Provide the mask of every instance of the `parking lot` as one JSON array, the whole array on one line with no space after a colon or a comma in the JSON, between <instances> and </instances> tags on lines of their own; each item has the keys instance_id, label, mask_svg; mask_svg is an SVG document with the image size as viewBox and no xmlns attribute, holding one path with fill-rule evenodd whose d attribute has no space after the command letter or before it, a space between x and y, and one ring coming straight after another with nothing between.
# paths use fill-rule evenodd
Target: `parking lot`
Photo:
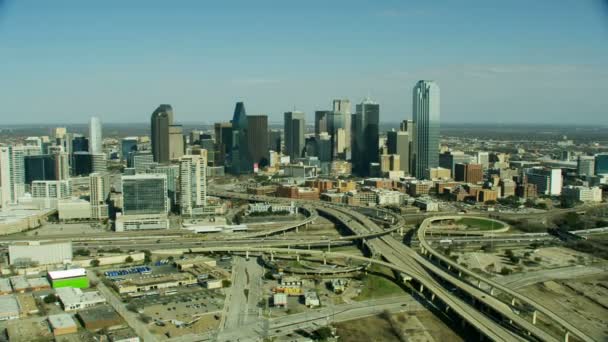
<instances>
[{"instance_id":1,"label":"parking lot","mask_svg":"<svg viewBox=\"0 0 608 342\"><path fill-rule=\"evenodd\" d=\"M139 308L143 308L145 314L157 321L167 321L176 320L187 323L199 316L203 314L208 314L222 311L224 296L219 290L208 290L195 286L188 288L183 288L179 289L179 293L172 295L156 295L135 299L131 302Z\"/></svg>"}]
</instances>

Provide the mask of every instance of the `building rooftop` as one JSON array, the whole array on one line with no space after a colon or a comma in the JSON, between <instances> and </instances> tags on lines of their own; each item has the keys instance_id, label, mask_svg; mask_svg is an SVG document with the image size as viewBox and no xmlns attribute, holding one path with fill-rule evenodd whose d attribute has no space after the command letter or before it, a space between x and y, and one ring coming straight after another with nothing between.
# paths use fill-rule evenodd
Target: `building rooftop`
<instances>
[{"instance_id":1,"label":"building rooftop","mask_svg":"<svg viewBox=\"0 0 608 342\"><path fill-rule=\"evenodd\" d=\"M71 307L81 303L94 303L105 302L105 298L99 294L99 292L95 291L83 292L80 288L64 287L55 289L56 293L65 307Z\"/></svg>"},{"instance_id":2,"label":"building rooftop","mask_svg":"<svg viewBox=\"0 0 608 342\"><path fill-rule=\"evenodd\" d=\"M13 295L6 295L4 296L0 296L0 316L17 315L18 317L19 313L19 306L16 297Z\"/></svg>"},{"instance_id":3,"label":"building rooftop","mask_svg":"<svg viewBox=\"0 0 608 342\"><path fill-rule=\"evenodd\" d=\"M82 323L86 325L91 324L98 321L115 322L118 324L110 324L113 325L117 325L122 323L121 317L111 306L107 305L103 305L97 307L84 310L81 311L77 314Z\"/></svg>"},{"instance_id":4,"label":"building rooftop","mask_svg":"<svg viewBox=\"0 0 608 342\"><path fill-rule=\"evenodd\" d=\"M0 278L0 293L9 293L13 291L12 287L8 278Z\"/></svg>"},{"instance_id":5,"label":"building rooftop","mask_svg":"<svg viewBox=\"0 0 608 342\"><path fill-rule=\"evenodd\" d=\"M53 329L59 329L68 328L76 326L76 324L71 315L63 313L64 314L51 315L48 317L49 323Z\"/></svg>"},{"instance_id":6,"label":"building rooftop","mask_svg":"<svg viewBox=\"0 0 608 342\"><path fill-rule=\"evenodd\" d=\"M64 270L53 271L49 271L48 273L49 277L53 280L60 279L77 277L86 276L86 270L83 268L78 268L74 269Z\"/></svg>"}]
</instances>

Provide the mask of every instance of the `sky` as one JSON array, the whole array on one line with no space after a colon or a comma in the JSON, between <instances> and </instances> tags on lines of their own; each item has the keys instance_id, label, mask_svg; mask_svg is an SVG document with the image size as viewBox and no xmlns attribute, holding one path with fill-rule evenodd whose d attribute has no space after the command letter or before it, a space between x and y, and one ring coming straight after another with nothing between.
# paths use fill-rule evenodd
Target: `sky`
<instances>
[{"instance_id":1,"label":"sky","mask_svg":"<svg viewBox=\"0 0 608 342\"><path fill-rule=\"evenodd\" d=\"M368 96L381 104L381 121L390 122L411 118L412 87L418 79L436 80L441 90L441 117L444 122L601 124L608 126L608 0L489 0L417 1L395 0L318 0L296 1L245 0L203 1L110 0L100 1L64 0L0 0L0 124L46 123L53 124L85 123L94 114L106 122L146 122L159 103L172 104L177 122L211 123L231 120L235 101L244 101L248 114L267 114L271 122L281 122L284 111L302 110L311 123L315 110L330 109L333 98L349 98L354 105Z\"/></svg>"}]
</instances>

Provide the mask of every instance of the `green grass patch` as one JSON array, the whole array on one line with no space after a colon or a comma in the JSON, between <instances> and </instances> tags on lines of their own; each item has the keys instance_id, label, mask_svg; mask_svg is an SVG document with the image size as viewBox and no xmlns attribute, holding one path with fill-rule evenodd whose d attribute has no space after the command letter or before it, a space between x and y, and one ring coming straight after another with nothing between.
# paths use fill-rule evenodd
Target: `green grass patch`
<instances>
[{"instance_id":1,"label":"green grass patch","mask_svg":"<svg viewBox=\"0 0 608 342\"><path fill-rule=\"evenodd\" d=\"M503 228L506 226L502 223L493 221L480 218L462 217L457 223L466 225L469 229L486 231L487 230L494 230Z\"/></svg>"},{"instance_id":2,"label":"green grass patch","mask_svg":"<svg viewBox=\"0 0 608 342\"><path fill-rule=\"evenodd\" d=\"M393 276L390 270L383 267L375 266L375 265L370 268L373 273L368 273L363 280L363 286L359 295L354 299L361 301L376 298L387 297L399 295L404 293L404 290L392 280Z\"/></svg>"}]
</instances>

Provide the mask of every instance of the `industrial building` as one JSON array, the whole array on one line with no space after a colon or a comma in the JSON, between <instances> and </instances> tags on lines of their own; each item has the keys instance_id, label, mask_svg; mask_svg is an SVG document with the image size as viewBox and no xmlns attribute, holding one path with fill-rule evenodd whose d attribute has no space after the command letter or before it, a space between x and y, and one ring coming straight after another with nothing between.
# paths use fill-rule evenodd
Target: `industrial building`
<instances>
[{"instance_id":1,"label":"industrial building","mask_svg":"<svg viewBox=\"0 0 608 342\"><path fill-rule=\"evenodd\" d=\"M12 287L8 278L0 278L0 295L4 295L12 293L13 291Z\"/></svg>"},{"instance_id":2,"label":"industrial building","mask_svg":"<svg viewBox=\"0 0 608 342\"><path fill-rule=\"evenodd\" d=\"M124 322L118 313L109 305L104 305L97 307L88 309L78 312L77 317L84 327L89 330L96 331L102 329L115 329L124 325Z\"/></svg>"},{"instance_id":3,"label":"industrial building","mask_svg":"<svg viewBox=\"0 0 608 342\"><path fill-rule=\"evenodd\" d=\"M33 241L27 244L14 244L9 246L9 264L14 265L29 264L34 263L38 265L66 264L71 262L73 257L72 250L72 243L68 242L41 244Z\"/></svg>"},{"instance_id":4,"label":"industrial building","mask_svg":"<svg viewBox=\"0 0 608 342\"><path fill-rule=\"evenodd\" d=\"M56 288L56 293L59 298L61 303L63 307L66 312L70 311L74 311L91 307L97 305L106 303L106 299L102 296L97 291L83 292L80 288L66 287Z\"/></svg>"},{"instance_id":5,"label":"industrial building","mask_svg":"<svg viewBox=\"0 0 608 342\"><path fill-rule=\"evenodd\" d=\"M14 295L6 295L4 296L0 296L0 321L15 319L19 319L19 312L20 314L18 302Z\"/></svg>"},{"instance_id":6,"label":"industrial building","mask_svg":"<svg viewBox=\"0 0 608 342\"><path fill-rule=\"evenodd\" d=\"M304 298L305 304L307 307L312 308L320 306L320 301L317 293L313 291L309 291L304 294Z\"/></svg>"},{"instance_id":7,"label":"industrial building","mask_svg":"<svg viewBox=\"0 0 608 342\"><path fill-rule=\"evenodd\" d=\"M10 277L10 283L14 292L22 293L28 291L36 291L50 289L50 285L47 279L39 277L35 278L27 278L22 275L18 275Z\"/></svg>"},{"instance_id":8,"label":"industrial building","mask_svg":"<svg viewBox=\"0 0 608 342\"><path fill-rule=\"evenodd\" d=\"M62 287L85 288L89 288L89 282L84 268L78 268L74 269L53 271L48 271L48 278L51 283L51 286L56 289Z\"/></svg>"},{"instance_id":9,"label":"industrial building","mask_svg":"<svg viewBox=\"0 0 608 342\"><path fill-rule=\"evenodd\" d=\"M65 314L49 315L48 319L51 329L53 332L54 336L59 336L74 333L76 333L78 329L76 323L70 315L63 313Z\"/></svg>"},{"instance_id":10,"label":"industrial building","mask_svg":"<svg viewBox=\"0 0 608 342\"><path fill-rule=\"evenodd\" d=\"M273 297L273 305L277 307L286 307L288 302L287 295L288 294L282 293L275 293Z\"/></svg>"},{"instance_id":11,"label":"industrial building","mask_svg":"<svg viewBox=\"0 0 608 342\"><path fill-rule=\"evenodd\" d=\"M197 278L188 273L174 273L172 274L144 275L135 277L128 279L117 281L114 284L119 294L127 294L131 296L148 292L181 286L193 285L197 283Z\"/></svg>"}]
</instances>

